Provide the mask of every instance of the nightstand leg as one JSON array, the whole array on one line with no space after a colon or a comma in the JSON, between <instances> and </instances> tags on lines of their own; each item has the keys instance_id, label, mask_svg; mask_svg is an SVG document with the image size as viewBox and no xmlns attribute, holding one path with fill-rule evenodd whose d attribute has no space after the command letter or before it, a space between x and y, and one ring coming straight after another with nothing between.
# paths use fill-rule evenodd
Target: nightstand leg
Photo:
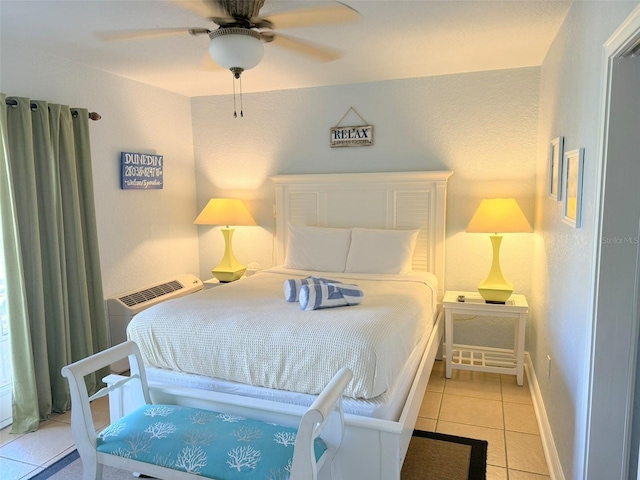
<instances>
[{"instance_id":1,"label":"nightstand leg","mask_svg":"<svg viewBox=\"0 0 640 480\"><path fill-rule=\"evenodd\" d=\"M446 369L445 373L447 378L451 378L452 374L452 365L453 343L453 316L450 309L445 309L445 343Z\"/></svg>"},{"instance_id":2,"label":"nightstand leg","mask_svg":"<svg viewBox=\"0 0 640 480\"><path fill-rule=\"evenodd\" d=\"M522 387L523 383L524 363L524 359L525 327L526 315L520 314L518 317L518 321L516 327L516 347L517 369L516 367L517 384Z\"/></svg>"}]
</instances>

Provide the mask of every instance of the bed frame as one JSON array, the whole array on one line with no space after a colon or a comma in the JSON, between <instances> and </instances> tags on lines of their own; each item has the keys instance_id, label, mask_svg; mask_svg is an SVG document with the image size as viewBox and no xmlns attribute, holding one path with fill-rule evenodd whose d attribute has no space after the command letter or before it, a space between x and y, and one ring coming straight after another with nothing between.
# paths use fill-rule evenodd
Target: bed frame
<instances>
[{"instance_id":1,"label":"bed frame","mask_svg":"<svg viewBox=\"0 0 640 480\"><path fill-rule=\"evenodd\" d=\"M277 221L277 245L278 265L285 260L289 224L330 227L359 227L397 229L421 228L413 260L413 269L430 271L438 277L438 304L444 294L444 257L446 190L451 171L422 172L286 175L270 177L275 185ZM430 375L443 335L444 323L438 311L435 324L398 421L383 420L346 414L344 439L330 470L325 468L320 480L400 480L400 473ZM297 425L306 408L240 396L149 382L149 390L154 403L169 403L217 410L293 426ZM130 402L125 392L120 394L110 394L110 413L112 422L128 411ZM105 380L109 386L123 377L110 374Z\"/></svg>"}]
</instances>

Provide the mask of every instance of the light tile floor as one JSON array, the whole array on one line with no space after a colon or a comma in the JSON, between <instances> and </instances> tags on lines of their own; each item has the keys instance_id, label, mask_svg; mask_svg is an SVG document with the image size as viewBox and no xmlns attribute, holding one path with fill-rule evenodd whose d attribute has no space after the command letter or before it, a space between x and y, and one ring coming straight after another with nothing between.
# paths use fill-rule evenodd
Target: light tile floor
<instances>
[{"instance_id":1,"label":"light tile floor","mask_svg":"<svg viewBox=\"0 0 640 480\"><path fill-rule=\"evenodd\" d=\"M429 382L416 427L420 429L485 440L489 442L487 464L487 480L549 480L549 476L528 385L517 386L514 376L461 371L454 370L452 379L446 379L444 373L444 362L437 361ZM0 431L0 475L3 480L17 480L28 479L67 454L75 448L71 435L70 424L70 413L59 415L54 414L50 420L43 422L37 432L21 435L9 434L9 427ZM93 402L94 423L99 430L108 424L108 401L104 398Z\"/></svg>"},{"instance_id":2,"label":"light tile floor","mask_svg":"<svg viewBox=\"0 0 640 480\"><path fill-rule=\"evenodd\" d=\"M50 420L42 422L39 429L35 432L26 434L9 434L10 427L0 430L0 479L5 480L17 480L28 479L65 456L75 449L70 427L71 419L70 411L64 414L53 414ZM92 402L92 411L94 419L94 424L99 431L109 423L108 397L104 397Z\"/></svg>"},{"instance_id":3,"label":"light tile floor","mask_svg":"<svg viewBox=\"0 0 640 480\"><path fill-rule=\"evenodd\" d=\"M516 385L516 376L454 370L451 379L445 379L444 362L436 362L429 381L417 423L416 428L424 430L485 440L489 441L487 457L487 480L550 480L526 375L523 387Z\"/></svg>"}]
</instances>

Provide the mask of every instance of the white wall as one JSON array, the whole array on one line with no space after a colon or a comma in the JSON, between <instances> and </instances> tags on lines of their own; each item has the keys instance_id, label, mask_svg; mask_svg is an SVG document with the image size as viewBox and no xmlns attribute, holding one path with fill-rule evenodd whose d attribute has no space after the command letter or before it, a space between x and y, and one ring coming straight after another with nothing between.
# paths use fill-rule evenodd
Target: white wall
<instances>
[{"instance_id":1,"label":"white wall","mask_svg":"<svg viewBox=\"0 0 640 480\"><path fill-rule=\"evenodd\" d=\"M455 170L449 187L446 257L446 283L448 288L474 290L489 271L492 253L488 236L463 232L476 207L484 197L515 196L521 204L529 220L533 223L539 79L539 68L507 70L244 95L244 118L233 118L233 98L229 96L193 98L192 103L198 203L200 209L211 196L238 196L246 200L260 227L240 227L234 233L234 252L241 262L258 262L263 268L272 265L272 244L274 191L268 176L276 174L301 173L402 171L444 169ZM505 274L521 293L531 294L531 257L533 234L509 235L503 242L502 261ZM370 147L329 148L329 128L337 125L351 106L374 128L374 145ZM223 240L218 228L200 227L200 275L209 279L209 270L221 259ZM351 112L341 125L356 125L364 123ZM501 329L501 339L512 345L512 335L508 329ZM245 85L251 82L251 70L242 74Z\"/></svg>"},{"instance_id":2,"label":"white wall","mask_svg":"<svg viewBox=\"0 0 640 480\"><path fill-rule=\"evenodd\" d=\"M190 102L188 98L60 59L3 43L1 51L0 89L9 96L22 96L85 108L102 114L102 120L90 124L96 209L104 293L106 297L156 282L186 272L197 274L198 262L197 229L192 223L196 214L195 185ZM164 189L150 191L120 190L119 159L122 151L164 154Z\"/></svg>"},{"instance_id":3,"label":"white wall","mask_svg":"<svg viewBox=\"0 0 640 480\"><path fill-rule=\"evenodd\" d=\"M102 114L102 120L91 124L95 192L105 297L191 271L206 279L222 253L222 238L217 228L201 227L199 265L197 230L191 223L208 197L223 194L244 197L261 227L237 229L233 246L241 262L256 261L266 268L272 264L273 188L267 176L285 173L351 172L451 169L456 172L450 183L447 258L447 285L451 288L474 290L489 270L491 253L487 237L463 232L467 222L483 196L516 196L531 221L533 217L538 81L538 68L517 69L355 85L244 95L245 118L232 118L232 96L187 98L13 45L2 44L1 88L4 93L87 107ZM165 189L157 191L121 191L118 167L120 151L141 151L165 155ZM329 128L336 125L351 105L376 128L374 147L330 149ZM515 284L518 292L530 293L531 235L517 235L503 241L502 255L504 272ZM346 124L361 123L352 113L345 120ZM245 73L244 83L250 82L250 72ZM507 343L511 333L503 331Z\"/></svg>"},{"instance_id":4,"label":"white wall","mask_svg":"<svg viewBox=\"0 0 640 480\"><path fill-rule=\"evenodd\" d=\"M540 120L538 135L535 262L533 286L533 315L535 319L528 344L565 478L584 479L583 465L588 381L586 372L591 346L589 297L594 288L593 261L597 239L593 236L595 213L596 166L599 130L603 45L638 2L580 2L573 4L541 67L540 94ZM560 135L565 136L565 151L585 147L583 212L583 226L577 230L561 221L561 203L548 198L546 192L547 156L549 141ZM547 378L547 354L552 358L551 374Z\"/></svg>"}]
</instances>

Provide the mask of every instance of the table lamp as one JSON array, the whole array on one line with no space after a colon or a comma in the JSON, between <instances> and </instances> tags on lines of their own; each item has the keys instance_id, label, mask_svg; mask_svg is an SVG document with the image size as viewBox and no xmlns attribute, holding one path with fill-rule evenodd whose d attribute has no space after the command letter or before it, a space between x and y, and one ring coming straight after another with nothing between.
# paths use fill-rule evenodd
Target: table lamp
<instances>
[{"instance_id":1,"label":"table lamp","mask_svg":"<svg viewBox=\"0 0 640 480\"><path fill-rule=\"evenodd\" d=\"M204 225L221 225L225 226L221 230L225 240L225 249L223 257L219 264L212 270L212 274L221 282L231 282L237 280L242 277L246 270L246 266L242 265L235 257L232 250L232 237L234 229L229 226L255 226L256 222L250 214L242 201L238 199L216 198L211 198L195 220L193 224Z\"/></svg>"},{"instance_id":2,"label":"table lamp","mask_svg":"<svg viewBox=\"0 0 640 480\"><path fill-rule=\"evenodd\" d=\"M499 258L499 252L502 239L502 233L531 233L533 230L515 199L511 198L495 198L493 199L484 199L479 206L468 224L466 232L473 233L491 233L490 238L493 251L493 257L491 269L486 279L480 283L478 290L485 302L503 304L508 300L513 291L513 284L506 279L501 270Z\"/></svg>"}]
</instances>

